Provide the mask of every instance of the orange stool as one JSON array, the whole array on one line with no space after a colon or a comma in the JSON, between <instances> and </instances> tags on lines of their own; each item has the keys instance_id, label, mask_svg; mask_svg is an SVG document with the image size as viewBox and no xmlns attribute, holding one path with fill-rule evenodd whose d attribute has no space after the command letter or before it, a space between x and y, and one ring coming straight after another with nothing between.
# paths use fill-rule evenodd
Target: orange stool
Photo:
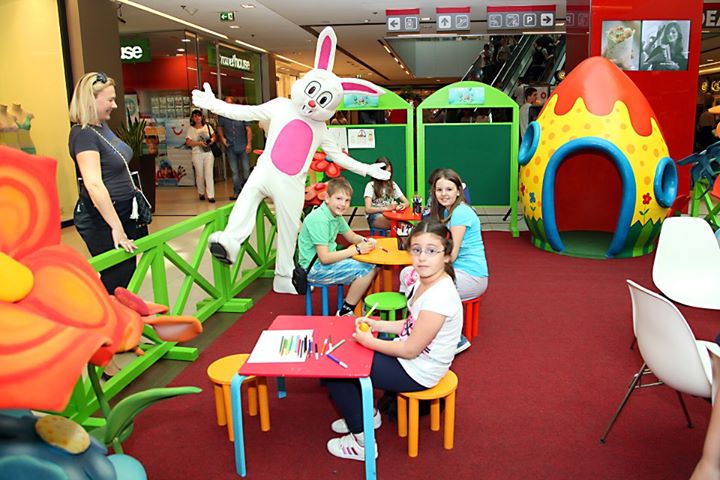
<instances>
[{"instance_id":1,"label":"orange stool","mask_svg":"<svg viewBox=\"0 0 720 480\"><path fill-rule=\"evenodd\" d=\"M464 335L469 341L479 334L479 320L480 306L483 296L482 296L462 302L463 307L464 327Z\"/></svg>"},{"instance_id":2,"label":"orange stool","mask_svg":"<svg viewBox=\"0 0 720 480\"><path fill-rule=\"evenodd\" d=\"M228 355L215 361L207 369L207 375L214 385L214 389L217 424L221 426L227 425L229 441L234 441L232 422L232 408L230 386L233 377L250 356L247 354ZM242 385L247 385L248 413L251 417L258 415L258 404L259 408L261 431L270 431L270 425L269 408L266 377L247 376Z\"/></svg>"},{"instance_id":3,"label":"orange stool","mask_svg":"<svg viewBox=\"0 0 720 480\"><path fill-rule=\"evenodd\" d=\"M453 371L449 371L436 386L429 389L415 392L405 392L397 394L398 408L398 433L400 437L408 437L408 420L409 422L408 455L416 458L418 454L419 432L419 400L431 400L430 425L432 431L440 431L440 400L445 398L445 411L443 443L443 447L448 450L453 449L454 437L455 407L455 397L458 384L458 379ZM410 403L408 416L408 398Z\"/></svg>"}]
</instances>

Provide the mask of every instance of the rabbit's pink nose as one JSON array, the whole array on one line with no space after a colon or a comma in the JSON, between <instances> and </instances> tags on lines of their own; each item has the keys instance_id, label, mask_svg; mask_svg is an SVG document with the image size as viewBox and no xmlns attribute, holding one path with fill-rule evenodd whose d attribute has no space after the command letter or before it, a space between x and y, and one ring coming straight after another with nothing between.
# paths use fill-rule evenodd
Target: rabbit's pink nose
<instances>
[{"instance_id":1,"label":"rabbit's pink nose","mask_svg":"<svg viewBox=\"0 0 720 480\"><path fill-rule=\"evenodd\" d=\"M316 102L314 100L310 100L308 103L308 105L312 108L314 108L316 106Z\"/></svg>"}]
</instances>

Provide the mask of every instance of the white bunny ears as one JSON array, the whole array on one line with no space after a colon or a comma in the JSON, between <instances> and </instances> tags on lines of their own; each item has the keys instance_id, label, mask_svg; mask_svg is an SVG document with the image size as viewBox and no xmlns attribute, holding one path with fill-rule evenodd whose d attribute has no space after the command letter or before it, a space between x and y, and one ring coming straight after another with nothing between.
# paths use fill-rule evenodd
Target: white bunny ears
<instances>
[{"instance_id":1,"label":"white bunny ears","mask_svg":"<svg viewBox=\"0 0 720 480\"><path fill-rule=\"evenodd\" d=\"M334 64L337 42L337 38L334 30L330 27L325 27L318 36L314 68L331 72ZM384 94L385 90L378 86L370 82L364 80L353 78L341 78L340 80L344 93L352 93L369 95L374 96L380 96Z\"/></svg>"},{"instance_id":2,"label":"white bunny ears","mask_svg":"<svg viewBox=\"0 0 720 480\"><path fill-rule=\"evenodd\" d=\"M317 69L332 71L334 64L335 54L337 42L337 38L334 31L331 27L326 27L321 32L318 38L316 52L314 67Z\"/></svg>"}]
</instances>

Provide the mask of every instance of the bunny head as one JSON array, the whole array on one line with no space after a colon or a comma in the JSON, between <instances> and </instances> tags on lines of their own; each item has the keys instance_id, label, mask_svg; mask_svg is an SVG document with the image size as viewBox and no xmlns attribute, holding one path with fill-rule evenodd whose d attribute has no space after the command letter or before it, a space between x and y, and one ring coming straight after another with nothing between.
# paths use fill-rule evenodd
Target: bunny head
<instances>
[{"instance_id":1,"label":"bunny head","mask_svg":"<svg viewBox=\"0 0 720 480\"><path fill-rule=\"evenodd\" d=\"M291 89L291 99L294 105L302 115L317 121L327 121L333 116L345 93L356 93L377 96L385 93L383 89L367 81L352 78L348 79L341 79L332 73L337 41L334 30L327 26L319 35L316 51L315 68L311 70L302 78L294 83Z\"/></svg>"}]
</instances>

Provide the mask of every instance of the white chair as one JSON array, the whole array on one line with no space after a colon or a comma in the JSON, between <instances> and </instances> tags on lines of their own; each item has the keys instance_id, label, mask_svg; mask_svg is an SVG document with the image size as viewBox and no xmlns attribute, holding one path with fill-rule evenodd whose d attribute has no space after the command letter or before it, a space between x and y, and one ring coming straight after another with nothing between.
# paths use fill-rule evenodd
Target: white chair
<instances>
[{"instance_id":1,"label":"white chair","mask_svg":"<svg viewBox=\"0 0 720 480\"><path fill-rule=\"evenodd\" d=\"M653 281L659 290L670 299L681 304L699 308L720 309L720 247L711 227L704 219L693 217L670 217L663 222L652 271Z\"/></svg>"},{"instance_id":2,"label":"white chair","mask_svg":"<svg viewBox=\"0 0 720 480\"><path fill-rule=\"evenodd\" d=\"M694 335L682 314L671 302L659 295L646 289L627 279L633 307L633 321L639 350L644 362L639 371L635 374L623 399L600 440L603 443L631 395L638 388L663 384L675 389L688 423L688 427L692 429L692 423L682 398L681 393L708 398L714 397L712 382L712 371L709 350L720 356L720 347L715 343L696 340ZM659 381L642 385L642 376L651 372Z\"/></svg>"}]
</instances>

